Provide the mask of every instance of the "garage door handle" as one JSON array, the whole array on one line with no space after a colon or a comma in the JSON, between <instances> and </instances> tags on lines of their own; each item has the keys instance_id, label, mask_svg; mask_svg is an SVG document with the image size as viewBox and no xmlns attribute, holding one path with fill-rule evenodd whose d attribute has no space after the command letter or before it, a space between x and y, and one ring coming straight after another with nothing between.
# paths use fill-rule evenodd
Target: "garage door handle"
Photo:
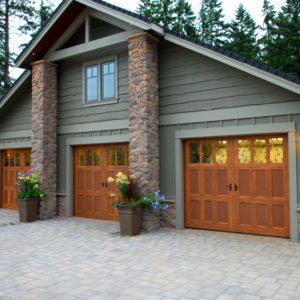
<instances>
[{"instance_id":1,"label":"garage door handle","mask_svg":"<svg viewBox=\"0 0 300 300\"><path fill-rule=\"evenodd\" d=\"M102 187L104 187L104 182L102 182Z\"/></svg>"},{"instance_id":2,"label":"garage door handle","mask_svg":"<svg viewBox=\"0 0 300 300\"><path fill-rule=\"evenodd\" d=\"M232 188L232 184L230 184L226 186L228 187L231 192Z\"/></svg>"},{"instance_id":3,"label":"garage door handle","mask_svg":"<svg viewBox=\"0 0 300 300\"><path fill-rule=\"evenodd\" d=\"M107 185L109 184L105 183L105 187L109 186Z\"/></svg>"},{"instance_id":4,"label":"garage door handle","mask_svg":"<svg viewBox=\"0 0 300 300\"><path fill-rule=\"evenodd\" d=\"M234 187L235 191L237 191L238 187L236 183Z\"/></svg>"}]
</instances>

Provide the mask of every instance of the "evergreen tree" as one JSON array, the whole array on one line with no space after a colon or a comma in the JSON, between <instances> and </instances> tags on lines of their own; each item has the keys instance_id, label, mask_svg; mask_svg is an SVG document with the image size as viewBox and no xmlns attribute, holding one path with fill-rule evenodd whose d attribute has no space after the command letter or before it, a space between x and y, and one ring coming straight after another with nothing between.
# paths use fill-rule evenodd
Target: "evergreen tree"
<instances>
[{"instance_id":1,"label":"evergreen tree","mask_svg":"<svg viewBox=\"0 0 300 300\"><path fill-rule=\"evenodd\" d=\"M240 4L236 12L235 20L230 23L228 27L227 33L226 33L228 40L226 40L224 45L225 49L242 56L253 60L257 59L257 57L259 50L256 39L257 35L256 31L258 27L255 22L250 15L244 8L242 4Z\"/></svg>"},{"instance_id":2,"label":"evergreen tree","mask_svg":"<svg viewBox=\"0 0 300 300\"><path fill-rule=\"evenodd\" d=\"M41 0L40 8L39 10L35 9L35 0L0 0L0 95L4 93L7 88L11 85L12 79L10 76L10 67L15 55L11 50L10 43L10 39L13 32L19 35L28 35L39 28L41 24L49 15L52 8L50 5L45 5L43 0Z\"/></svg>"},{"instance_id":3,"label":"evergreen tree","mask_svg":"<svg viewBox=\"0 0 300 300\"><path fill-rule=\"evenodd\" d=\"M190 4L184 0L178 0L174 9L175 15L177 16L172 29L175 31L186 34L187 35L195 38L198 36L197 31L195 24L196 17L194 13Z\"/></svg>"},{"instance_id":4,"label":"evergreen tree","mask_svg":"<svg viewBox=\"0 0 300 300\"><path fill-rule=\"evenodd\" d=\"M213 45L219 46L223 44L224 30L226 26L223 20L224 17L223 12L222 4L221 0L203 0L201 6L199 14L199 34L200 40L206 43Z\"/></svg>"},{"instance_id":5,"label":"evergreen tree","mask_svg":"<svg viewBox=\"0 0 300 300\"><path fill-rule=\"evenodd\" d=\"M197 36L197 31L194 21L195 23L196 18L193 12L190 4L185 0L141 0L137 10L138 13L151 18L153 22L162 27L170 30L174 30L181 33L195 37Z\"/></svg>"},{"instance_id":6,"label":"evergreen tree","mask_svg":"<svg viewBox=\"0 0 300 300\"><path fill-rule=\"evenodd\" d=\"M267 64L279 70L300 78L300 4L299 0L287 0L285 6L281 7L281 10L276 18L274 18L271 30L271 36L264 59Z\"/></svg>"}]
</instances>

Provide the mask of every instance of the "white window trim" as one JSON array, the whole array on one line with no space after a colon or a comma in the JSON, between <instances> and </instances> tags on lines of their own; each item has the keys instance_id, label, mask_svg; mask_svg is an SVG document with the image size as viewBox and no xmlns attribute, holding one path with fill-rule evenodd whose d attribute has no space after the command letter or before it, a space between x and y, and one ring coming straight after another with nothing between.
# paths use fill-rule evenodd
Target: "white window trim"
<instances>
[{"instance_id":1,"label":"white window trim","mask_svg":"<svg viewBox=\"0 0 300 300\"><path fill-rule=\"evenodd\" d=\"M117 55L113 55L113 56L104 57L97 60L90 61L86 62L82 65L82 87L83 85L82 94L82 101L83 107L88 107L93 106L110 104L117 103L118 101L118 59ZM111 98L107 100L103 99L102 96L102 69L101 67L102 63L111 62L109 61L114 61L115 63L115 98ZM86 67L90 66L94 66L92 65L97 65L98 69L98 99L94 101L87 102L86 99Z\"/></svg>"}]
</instances>

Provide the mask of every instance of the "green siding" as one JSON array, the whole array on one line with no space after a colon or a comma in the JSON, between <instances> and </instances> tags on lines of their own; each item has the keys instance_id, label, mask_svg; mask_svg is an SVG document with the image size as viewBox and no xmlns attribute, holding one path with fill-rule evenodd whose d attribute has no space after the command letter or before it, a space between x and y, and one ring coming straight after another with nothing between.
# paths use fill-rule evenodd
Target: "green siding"
<instances>
[{"instance_id":1,"label":"green siding","mask_svg":"<svg viewBox=\"0 0 300 300\"><path fill-rule=\"evenodd\" d=\"M31 115L31 90L30 79L13 95L13 99L2 108L0 112L0 132L6 132L24 130L31 130L32 126Z\"/></svg>"},{"instance_id":2,"label":"green siding","mask_svg":"<svg viewBox=\"0 0 300 300\"><path fill-rule=\"evenodd\" d=\"M91 60L90 56L86 61L82 59L67 63L62 63L59 68L58 75L58 126L65 125L79 124L124 119L128 118L128 70L128 57L127 52L123 52L117 55L118 59L118 103L107 104L103 105L89 106L88 107L83 105L83 81L82 74L83 64ZM97 57L93 57L92 59L97 61ZM104 57L99 56L98 59L102 59Z\"/></svg>"},{"instance_id":3,"label":"green siding","mask_svg":"<svg viewBox=\"0 0 300 300\"><path fill-rule=\"evenodd\" d=\"M159 49L159 85L160 107L160 115L164 115L177 113L201 111L261 104L278 103L285 101L296 101L300 99L297 95L250 75L221 63L213 60L191 51L169 43L163 43Z\"/></svg>"}]
</instances>

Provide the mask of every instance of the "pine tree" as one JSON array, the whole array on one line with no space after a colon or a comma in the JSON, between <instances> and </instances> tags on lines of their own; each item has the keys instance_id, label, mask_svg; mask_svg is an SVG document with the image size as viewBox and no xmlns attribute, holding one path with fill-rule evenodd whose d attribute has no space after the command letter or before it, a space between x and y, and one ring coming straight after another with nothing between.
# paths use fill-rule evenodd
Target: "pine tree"
<instances>
[{"instance_id":1,"label":"pine tree","mask_svg":"<svg viewBox=\"0 0 300 300\"><path fill-rule=\"evenodd\" d=\"M264 20L263 25L261 29L264 33L261 39L259 39L258 44L260 45L261 49L259 57L259 59L262 64L269 65L272 59L270 56L272 51L273 46L274 48L274 43L276 27L275 23L276 19L276 11L274 10L274 6L270 4L269 0L264 0L262 12L263 12Z\"/></svg>"},{"instance_id":2,"label":"pine tree","mask_svg":"<svg viewBox=\"0 0 300 300\"><path fill-rule=\"evenodd\" d=\"M174 9L174 12L177 17L172 29L177 32L183 33L189 36L197 38L196 37L198 36L197 31L195 24L196 17L194 13L190 4L184 0L178 0Z\"/></svg>"},{"instance_id":3,"label":"pine tree","mask_svg":"<svg viewBox=\"0 0 300 300\"><path fill-rule=\"evenodd\" d=\"M137 10L138 13L151 18L154 23L162 27L167 29L172 30L195 37L197 36L197 31L194 21L195 23L196 18L193 12L190 4L185 0L141 0Z\"/></svg>"},{"instance_id":4,"label":"pine tree","mask_svg":"<svg viewBox=\"0 0 300 300\"><path fill-rule=\"evenodd\" d=\"M4 93L7 88L11 85L13 79L10 76L10 68L15 55L11 50L10 43L10 38L13 32L23 36L31 34L38 29L41 25L49 16L52 10L52 4L47 0L47 4L45 4L44 0L41 0L40 7L37 11L35 7L35 0L0 0L0 95Z\"/></svg>"},{"instance_id":5,"label":"pine tree","mask_svg":"<svg viewBox=\"0 0 300 300\"><path fill-rule=\"evenodd\" d=\"M242 4L240 4L236 12L235 20L230 23L228 27L227 33L226 33L228 40L225 41L224 48L232 52L247 58L255 60L257 57L259 50L256 39L257 35L256 31L258 27L255 22L250 15L244 8Z\"/></svg>"},{"instance_id":6,"label":"pine tree","mask_svg":"<svg viewBox=\"0 0 300 300\"><path fill-rule=\"evenodd\" d=\"M223 20L224 16L223 13L222 2L219 0L203 0L201 6L199 14L199 34L200 40L209 44L219 46L223 44L224 30L226 26Z\"/></svg>"},{"instance_id":7,"label":"pine tree","mask_svg":"<svg viewBox=\"0 0 300 300\"><path fill-rule=\"evenodd\" d=\"M287 0L286 5L281 7L281 12L279 12L277 17L274 21L275 25L272 32L273 36L272 47L269 47L267 56L268 60L267 63L274 68L300 78L300 4L299 0Z\"/></svg>"}]
</instances>

